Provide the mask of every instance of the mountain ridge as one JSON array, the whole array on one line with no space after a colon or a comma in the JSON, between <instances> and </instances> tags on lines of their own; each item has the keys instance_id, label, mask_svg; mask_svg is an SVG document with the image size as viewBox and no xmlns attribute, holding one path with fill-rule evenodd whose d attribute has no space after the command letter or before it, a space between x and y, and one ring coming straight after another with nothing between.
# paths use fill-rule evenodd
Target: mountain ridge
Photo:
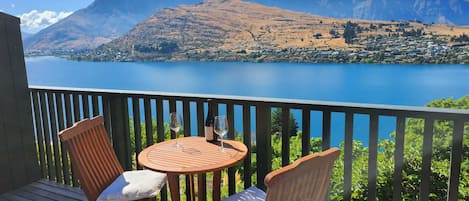
<instances>
[{"instance_id":1,"label":"mountain ridge","mask_svg":"<svg viewBox=\"0 0 469 201\"><path fill-rule=\"evenodd\" d=\"M33 36L28 38L24 43L27 50L69 50L92 49L100 45L108 42L126 33L139 22L143 20L158 10L165 7L178 5L182 3L197 2L200 0L161 0L157 1L151 0L140 0L136 1L122 0L95 0L92 4L75 12L71 15L52 25L42 30Z\"/></svg>"},{"instance_id":2,"label":"mountain ridge","mask_svg":"<svg viewBox=\"0 0 469 201\"><path fill-rule=\"evenodd\" d=\"M358 51L369 47L369 41L385 37L415 36L419 40L430 42L426 40L435 36L435 40L449 41L449 37L469 33L469 27L458 27L446 25L434 25L417 22L352 20L330 18L261 5L256 3L237 0L228 0L222 1L210 0L191 6L182 6L164 9L151 16L146 20L138 24L129 32L123 36L99 47L93 51L85 53L84 59L98 60L137 61L186 61L194 60L199 61L208 60L235 61L241 59L254 60L261 59L265 55L285 52L292 51L339 50ZM354 34L346 34L347 29Z\"/></svg>"},{"instance_id":3,"label":"mountain ridge","mask_svg":"<svg viewBox=\"0 0 469 201\"><path fill-rule=\"evenodd\" d=\"M26 50L70 50L93 49L125 34L137 24L162 8L174 8L179 5L190 4L201 4L202 0L140 0L136 3L128 0L97 0L85 8L77 11L70 16L26 39L24 43ZM357 18L380 20L397 20L401 19L419 21L430 23L435 21L450 22L456 22L469 25L469 16L465 11L469 9L469 2L462 0L439 1L435 0L411 0L407 1L397 0L393 1L387 0L356 0L352 1L342 0L323 0L316 2L309 2L301 0L245 0L245 2L258 3L292 11L329 17L350 19ZM227 0L209 0L213 3L223 3ZM437 16L440 20L434 20Z\"/></svg>"},{"instance_id":4,"label":"mountain ridge","mask_svg":"<svg viewBox=\"0 0 469 201\"><path fill-rule=\"evenodd\" d=\"M370 20L415 20L427 23L450 23L458 25L469 25L469 1L463 0L374 0L324 0L308 3L304 1L296 0L289 1L277 0L245 0L271 6L329 17L336 18L348 18Z\"/></svg>"}]
</instances>

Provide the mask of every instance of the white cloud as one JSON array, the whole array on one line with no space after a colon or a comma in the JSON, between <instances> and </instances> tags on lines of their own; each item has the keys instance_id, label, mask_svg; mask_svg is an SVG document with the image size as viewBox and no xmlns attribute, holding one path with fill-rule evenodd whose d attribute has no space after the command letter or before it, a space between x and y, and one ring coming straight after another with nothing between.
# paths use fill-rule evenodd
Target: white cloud
<instances>
[{"instance_id":1,"label":"white cloud","mask_svg":"<svg viewBox=\"0 0 469 201\"><path fill-rule=\"evenodd\" d=\"M21 27L23 31L31 33L35 33L41 30L42 29L47 27L72 14L74 12L59 12L59 13L52 11L43 11L41 12L36 10L32 10L28 13L25 13L19 16L21 20Z\"/></svg>"},{"instance_id":2,"label":"white cloud","mask_svg":"<svg viewBox=\"0 0 469 201\"><path fill-rule=\"evenodd\" d=\"M11 8L15 8L17 6L15 4L11 4Z\"/></svg>"}]
</instances>

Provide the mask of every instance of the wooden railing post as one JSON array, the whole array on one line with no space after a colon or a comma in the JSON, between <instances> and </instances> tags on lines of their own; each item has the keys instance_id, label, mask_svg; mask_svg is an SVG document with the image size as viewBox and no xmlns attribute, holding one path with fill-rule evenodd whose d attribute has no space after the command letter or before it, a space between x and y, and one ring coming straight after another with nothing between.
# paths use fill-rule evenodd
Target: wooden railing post
<instances>
[{"instance_id":1,"label":"wooden railing post","mask_svg":"<svg viewBox=\"0 0 469 201\"><path fill-rule=\"evenodd\" d=\"M128 108L127 98L118 95L110 96L110 110L111 118L110 116L112 143L113 141L113 147L120 162L122 166L125 170L131 170L131 161L130 152L126 151L130 149L129 133Z\"/></svg>"},{"instance_id":2,"label":"wooden railing post","mask_svg":"<svg viewBox=\"0 0 469 201\"><path fill-rule=\"evenodd\" d=\"M272 165L272 160L271 129L271 109L268 105L264 104L260 104L256 106L256 148L257 170L257 186L262 189L266 189L264 182L264 177L271 171Z\"/></svg>"}]
</instances>

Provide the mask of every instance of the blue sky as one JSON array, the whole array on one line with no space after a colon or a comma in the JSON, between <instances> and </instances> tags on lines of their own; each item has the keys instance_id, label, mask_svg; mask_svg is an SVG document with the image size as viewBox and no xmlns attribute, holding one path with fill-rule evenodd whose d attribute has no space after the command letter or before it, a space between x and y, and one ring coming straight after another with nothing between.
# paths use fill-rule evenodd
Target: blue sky
<instances>
[{"instance_id":1,"label":"blue sky","mask_svg":"<svg viewBox=\"0 0 469 201\"><path fill-rule=\"evenodd\" d=\"M93 0L0 0L0 11L16 16L20 17L22 22L22 30L26 32L34 33L67 16L79 9L83 8L87 6L93 2Z\"/></svg>"}]
</instances>

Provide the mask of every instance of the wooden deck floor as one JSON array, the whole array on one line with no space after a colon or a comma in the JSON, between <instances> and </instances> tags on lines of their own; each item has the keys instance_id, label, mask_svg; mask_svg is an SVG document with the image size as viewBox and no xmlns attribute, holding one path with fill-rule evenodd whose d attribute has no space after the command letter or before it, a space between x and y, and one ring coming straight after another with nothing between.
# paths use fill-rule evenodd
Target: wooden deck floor
<instances>
[{"instance_id":1,"label":"wooden deck floor","mask_svg":"<svg viewBox=\"0 0 469 201\"><path fill-rule=\"evenodd\" d=\"M75 188L68 186L63 185L43 179L18 189L17 190L0 195L0 201L32 201L30 200L39 201L49 201L53 200L62 201L86 201L87 199L83 192L79 188Z\"/></svg>"}]
</instances>

